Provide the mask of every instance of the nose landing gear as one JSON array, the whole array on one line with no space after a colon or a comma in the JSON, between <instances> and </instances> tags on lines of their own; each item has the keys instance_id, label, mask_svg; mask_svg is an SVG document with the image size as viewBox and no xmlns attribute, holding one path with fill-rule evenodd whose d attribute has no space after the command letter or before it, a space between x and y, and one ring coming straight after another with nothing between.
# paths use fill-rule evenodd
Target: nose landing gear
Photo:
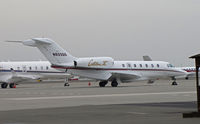
<instances>
[{"instance_id":1,"label":"nose landing gear","mask_svg":"<svg viewBox=\"0 0 200 124\"><path fill-rule=\"evenodd\" d=\"M172 83L173 86L178 85L176 81L176 78L174 77L172 77L173 82Z\"/></svg>"}]
</instances>

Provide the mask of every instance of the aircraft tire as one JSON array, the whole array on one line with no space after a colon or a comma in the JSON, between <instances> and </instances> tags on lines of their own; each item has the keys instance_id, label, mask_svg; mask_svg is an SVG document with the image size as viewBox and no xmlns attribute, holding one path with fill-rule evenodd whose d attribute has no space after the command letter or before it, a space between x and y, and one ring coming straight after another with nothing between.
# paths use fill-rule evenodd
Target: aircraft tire
<instances>
[{"instance_id":1,"label":"aircraft tire","mask_svg":"<svg viewBox=\"0 0 200 124\"><path fill-rule=\"evenodd\" d=\"M65 86L70 86L70 84L69 83L65 83L64 86L67 87Z\"/></svg>"},{"instance_id":2,"label":"aircraft tire","mask_svg":"<svg viewBox=\"0 0 200 124\"><path fill-rule=\"evenodd\" d=\"M118 82L115 80L114 79L111 83L112 88L113 87L117 87L118 86Z\"/></svg>"},{"instance_id":3,"label":"aircraft tire","mask_svg":"<svg viewBox=\"0 0 200 124\"><path fill-rule=\"evenodd\" d=\"M14 83L10 83L9 86L10 88L14 88L15 86L15 84Z\"/></svg>"},{"instance_id":4,"label":"aircraft tire","mask_svg":"<svg viewBox=\"0 0 200 124\"><path fill-rule=\"evenodd\" d=\"M8 84L6 83L2 83L1 86L1 88L5 89L6 87L7 89Z\"/></svg>"},{"instance_id":5,"label":"aircraft tire","mask_svg":"<svg viewBox=\"0 0 200 124\"><path fill-rule=\"evenodd\" d=\"M103 81L99 82L99 84L100 87L105 87L105 86L107 83L107 81Z\"/></svg>"},{"instance_id":6,"label":"aircraft tire","mask_svg":"<svg viewBox=\"0 0 200 124\"><path fill-rule=\"evenodd\" d=\"M173 86L178 85L176 81L172 82L172 84Z\"/></svg>"}]
</instances>

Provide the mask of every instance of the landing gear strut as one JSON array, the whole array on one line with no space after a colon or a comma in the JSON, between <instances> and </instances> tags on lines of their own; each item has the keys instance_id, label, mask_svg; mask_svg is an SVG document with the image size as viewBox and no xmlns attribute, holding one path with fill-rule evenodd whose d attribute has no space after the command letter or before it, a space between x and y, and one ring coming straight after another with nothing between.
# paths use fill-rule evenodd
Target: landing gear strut
<instances>
[{"instance_id":1,"label":"landing gear strut","mask_svg":"<svg viewBox=\"0 0 200 124\"><path fill-rule=\"evenodd\" d=\"M1 86L1 88L7 88L8 84L9 83L2 83Z\"/></svg>"},{"instance_id":2,"label":"landing gear strut","mask_svg":"<svg viewBox=\"0 0 200 124\"><path fill-rule=\"evenodd\" d=\"M109 82L107 81L103 81L99 82L99 84L100 87L105 87L105 85Z\"/></svg>"},{"instance_id":3,"label":"landing gear strut","mask_svg":"<svg viewBox=\"0 0 200 124\"><path fill-rule=\"evenodd\" d=\"M113 87L117 87L118 85L118 84L117 80L113 80L111 83L112 88Z\"/></svg>"}]
</instances>

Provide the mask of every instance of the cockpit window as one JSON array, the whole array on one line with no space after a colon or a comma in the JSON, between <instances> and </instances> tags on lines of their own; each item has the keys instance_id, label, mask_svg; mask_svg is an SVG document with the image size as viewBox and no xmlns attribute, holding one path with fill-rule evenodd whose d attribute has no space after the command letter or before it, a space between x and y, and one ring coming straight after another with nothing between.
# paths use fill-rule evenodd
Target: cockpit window
<instances>
[{"instance_id":1,"label":"cockpit window","mask_svg":"<svg viewBox=\"0 0 200 124\"><path fill-rule=\"evenodd\" d=\"M176 67L171 64L167 64L167 67L171 67L169 68Z\"/></svg>"}]
</instances>

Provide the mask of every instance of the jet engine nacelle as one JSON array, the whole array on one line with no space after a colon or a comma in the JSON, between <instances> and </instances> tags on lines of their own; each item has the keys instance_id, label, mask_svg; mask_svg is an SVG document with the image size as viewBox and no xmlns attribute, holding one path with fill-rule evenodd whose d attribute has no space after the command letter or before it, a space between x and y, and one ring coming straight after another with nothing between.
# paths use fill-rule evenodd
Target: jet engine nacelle
<instances>
[{"instance_id":1,"label":"jet engine nacelle","mask_svg":"<svg viewBox=\"0 0 200 124\"><path fill-rule=\"evenodd\" d=\"M74 66L76 67L80 67L95 68L99 68L112 67L114 64L114 60L110 57L91 57L89 58L80 58L75 61L74 62Z\"/></svg>"}]
</instances>

